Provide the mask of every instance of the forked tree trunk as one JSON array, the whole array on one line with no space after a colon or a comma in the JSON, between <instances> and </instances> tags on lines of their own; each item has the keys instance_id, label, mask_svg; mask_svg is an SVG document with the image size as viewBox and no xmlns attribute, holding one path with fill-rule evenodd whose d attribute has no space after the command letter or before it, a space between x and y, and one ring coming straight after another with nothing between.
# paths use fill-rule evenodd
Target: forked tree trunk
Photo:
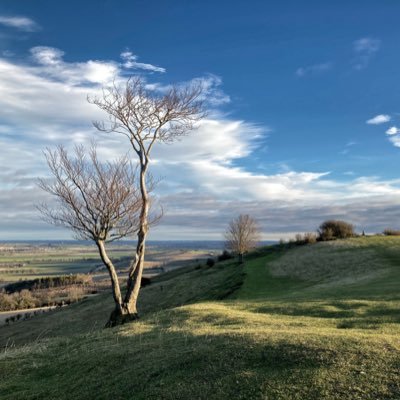
<instances>
[{"instance_id":1,"label":"forked tree trunk","mask_svg":"<svg viewBox=\"0 0 400 400\"><path fill-rule=\"evenodd\" d=\"M137 236L138 237L135 256L130 267L127 283L127 290L123 301L120 307L116 307L112 313L106 326L111 327L135 320L139 318L137 307L137 302L141 284L144 266L145 244L148 231L149 200L146 185L146 181L147 161L142 166L140 173L140 187L142 199L142 208L140 216L139 229Z\"/></svg>"},{"instance_id":2,"label":"forked tree trunk","mask_svg":"<svg viewBox=\"0 0 400 400\"><path fill-rule=\"evenodd\" d=\"M112 262L107 255L104 242L99 240L95 242L98 248L101 258L109 273L111 281L113 298L115 303L115 309L117 313L122 312L122 297L119 283L117 274L114 266Z\"/></svg>"},{"instance_id":3,"label":"forked tree trunk","mask_svg":"<svg viewBox=\"0 0 400 400\"><path fill-rule=\"evenodd\" d=\"M239 253L238 256L239 263L242 264L244 261L244 257L243 253Z\"/></svg>"}]
</instances>

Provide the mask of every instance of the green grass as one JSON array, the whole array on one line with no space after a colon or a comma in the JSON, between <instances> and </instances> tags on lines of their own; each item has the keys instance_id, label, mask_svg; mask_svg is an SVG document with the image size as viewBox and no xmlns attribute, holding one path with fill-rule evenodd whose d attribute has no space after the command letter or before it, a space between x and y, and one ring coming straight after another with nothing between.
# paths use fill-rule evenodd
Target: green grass
<instances>
[{"instance_id":1,"label":"green grass","mask_svg":"<svg viewBox=\"0 0 400 400\"><path fill-rule=\"evenodd\" d=\"M232 267L232 264L218 264L211 269L204 266L200 268L192 267L172 271L152 279L152 284L142 289L139 301L139 310L143 316L156 311L179 306L204 300L217 300L229 296L234 288L238 287L243 279L243 273L241 269ZM65 308L43 314L30 320L17 322L7 327L0 327L0 348L6 346L10 348L20 345L57 336L70 336L76 334L83 334L100 329L105 325L113 307L111 292L107 292L86 299Z\"/></svg>"},{"instance_id":2,"label":"green grass","mask_svg":"<svg viewBox=\"0 0 400 400\"><path fill-rule=\"evenodd\" d=\"M106 318L110 304L108 298L98 297L58 312L0 329L0 338L3 344L11 331L17 346L4 348L0 358L0 399L225 399L400 399L400 301L399 297L400 267L400 239L375 237L317 244L280 251L268 249L248 258L243 271L233 262L206 269L194 269L167 274L143 290L142 302L143 318L137 322L109 330L98 329ZM54 330L36 341L36 332L45 327Z\"/></svg>"}]
</instances>

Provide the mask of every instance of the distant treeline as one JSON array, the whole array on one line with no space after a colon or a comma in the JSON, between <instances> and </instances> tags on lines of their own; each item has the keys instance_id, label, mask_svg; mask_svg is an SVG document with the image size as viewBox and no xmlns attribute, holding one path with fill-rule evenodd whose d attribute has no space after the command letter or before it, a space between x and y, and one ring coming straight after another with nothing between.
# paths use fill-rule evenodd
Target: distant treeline
<instances>
[{"instance_id":1,"label":"distant treeline","mask_svg":"<svg viewBox=\"0 0 400 400\"><path fill-rule=\"evenodd\" d=\"M88 286L94 283L90 275L82 274L76 274L74 275L67 275L51 277L46 277L29 280L22 281L11 283L5 286L4 289L7 293L12 293L19 292L23 290L33 290L46 289L66 286L75 285L79 285Z\"/></svg>"}]
</instances>

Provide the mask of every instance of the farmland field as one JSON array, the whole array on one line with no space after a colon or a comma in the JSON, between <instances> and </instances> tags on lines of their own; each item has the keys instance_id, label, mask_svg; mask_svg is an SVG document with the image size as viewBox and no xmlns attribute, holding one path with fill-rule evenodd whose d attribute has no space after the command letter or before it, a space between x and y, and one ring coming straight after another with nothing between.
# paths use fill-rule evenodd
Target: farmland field
<instances>
[{"instance_id":1,"label":"farmland field","mask_svg":"<svg viewBox=\"0 0 400 400\"><path fill-rule=\"evenodd\" d=\"M42 277L54 276L83 273L91 273L97 279L107 278L107 273L102 264L100 258L94 245L76 242L48 242L0 243L0 287L16 281L34 279ZM209 249L206 245L204 249L186 248L177 246L167 250L159 245L150 245L146 259L145 270L147 274L153 275L160 272L179 267L188 263L204 259L220 249ZM124 243L115 243L108 246L110 257L114 262L121 273L128 267L130 258L134 249L134 244L130 242Z\"/></svg>"}]
</instances>

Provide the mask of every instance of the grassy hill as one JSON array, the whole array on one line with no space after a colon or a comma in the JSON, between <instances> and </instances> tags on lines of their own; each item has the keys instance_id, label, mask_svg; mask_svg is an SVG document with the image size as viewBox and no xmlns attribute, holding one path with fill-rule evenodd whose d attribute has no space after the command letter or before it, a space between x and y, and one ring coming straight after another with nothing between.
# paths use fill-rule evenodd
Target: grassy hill
<instances>
[{"instance_id":1,"label":"grassy hill","mask_svg":"<svg viewBox=\"0 0 400 400\"><path fill-rule=\"evenodd\" d=\"M107 317L110 305L109 298L98 296L60 311L0 329L0 342L4 347L0 356L0 399L9 399L303 399L400 399L400 238L374 237L322 243L286 249L277 247L267 248L249 256L244 268L232 262L221 263L211 268L194 268L161 276L142 292L143 318L138 322L107 330L100 329Z\"/></svg>"}]
</instances>

